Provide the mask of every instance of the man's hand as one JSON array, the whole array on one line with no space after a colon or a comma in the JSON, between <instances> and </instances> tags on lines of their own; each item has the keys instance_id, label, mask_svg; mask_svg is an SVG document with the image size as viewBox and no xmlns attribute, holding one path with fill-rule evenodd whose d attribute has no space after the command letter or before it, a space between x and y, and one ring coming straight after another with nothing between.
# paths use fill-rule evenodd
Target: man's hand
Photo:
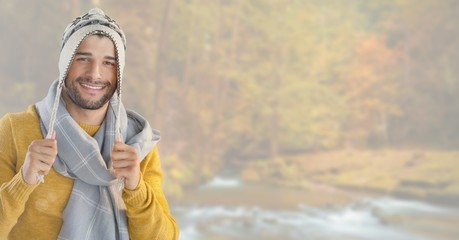
<instances>
[{"instance_id":1,"label":"man's hand","mask_svg":"<svg viewBox=\"0 0 459 240\"><path fill-rule=\"evenodd\" d=\"M56 134L57 133L53 132L51 139L47 139L35 140L29 145L24 164L22 167L22 176L25 182L32 185L37 184L39 180L37 175L44 175L48 174L56 158L57 152L57 147Z\"/></svg>"},{"instance_id":2,"label":"man's hand","mask_svg":"<svg viewBox=\"0 0 459 240\"><path fill-rule=\"evenodd\" d=\"M121 179L125 178L125 188L129 190L134 190L138 186L140 179L140 160L137 153L136 149L133 147L128 145L121 141L115 141L112 152L111 158L112 162L113 172L116 178Z\"/></svg>"}]
</instances>

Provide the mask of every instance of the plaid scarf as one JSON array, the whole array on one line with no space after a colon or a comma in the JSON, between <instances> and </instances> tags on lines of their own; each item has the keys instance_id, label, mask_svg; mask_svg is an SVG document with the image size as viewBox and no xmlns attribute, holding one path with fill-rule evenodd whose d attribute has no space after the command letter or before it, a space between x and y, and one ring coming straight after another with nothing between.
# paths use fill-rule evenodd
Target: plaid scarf
<instances>
[{"instance_id":1,"label":"plaid scarf","mask_svg":"<svg viewBox=\"0 0 459 240\"><path fill-rule=\"evenodd\" d=\"M54 127L55 128L58 148L58 154L52 168L64 176L75 179L73 188L69 200L63 213L63 224L58 239L129 239L125 207L119 187L119 180L115 179L110 172L111 164L110 158L113 144L117 134L115 123L118 106L121 110L119 116L120 130L125 143L135 147L141 160L148 154L159 140L159 132L151 128L146 120L138 114L129 110L125 110L115 94L110 101L109 107L104 121L94 137L89 136L70 115L66 109L63 100L59 100ZM52 84L46 97L36 104L41 123L41 129L44 136L48 133L48 127L52 117L53 105L58 89L58 79Z\"/></svg>"}]
</instances>

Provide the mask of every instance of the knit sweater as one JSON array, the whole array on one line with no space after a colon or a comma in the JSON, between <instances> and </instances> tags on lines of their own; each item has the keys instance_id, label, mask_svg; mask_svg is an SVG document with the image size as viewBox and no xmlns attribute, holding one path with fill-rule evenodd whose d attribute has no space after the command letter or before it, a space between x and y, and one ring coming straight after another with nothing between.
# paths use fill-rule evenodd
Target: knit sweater
<instances>
[{"instance_id":1,"label":"knit sweater","mask_svg":"<svg viewBox=\"0 0 459 240\"><path fill-rule=\"evenodd\" d=\"M0 239L56 239L58 235L63 221L62 214L70 195L73 185L73 179L62 176L53 169L45 176L45 183L30 185L23 180L21 171L29 145L36 139L43 139L39 124L39 118L34 106L29 106L25 112L9 114L0 119ZM130 239L178 239L179 230L169 210L167 201L162 190L162 173L157 146L145 158L141 163L142 177L137 188L133 190L124 189L122 196L126 206ZM79 125L91 136L96 133L100 126Z\"/></svg>"}]
</instances>

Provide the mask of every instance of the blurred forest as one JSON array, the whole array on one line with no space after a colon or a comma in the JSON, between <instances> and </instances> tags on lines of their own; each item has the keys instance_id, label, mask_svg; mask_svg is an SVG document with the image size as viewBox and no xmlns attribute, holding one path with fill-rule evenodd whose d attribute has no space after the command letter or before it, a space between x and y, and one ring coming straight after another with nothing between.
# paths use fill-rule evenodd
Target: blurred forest
<instances>
[{"instance_id":1,"label":"blurred forest","mask_svg":"<svg viewBox=\"0 0 459 240\"><path fill-rule=\"evenodd\" d=\"M20 111L44 97L50 84L57 76L57 63L62 33L68 23L94 6L99 6L124 29L127 36L127 64L125 70L124 101L126 106L144 114L162 134L160 149L166 174L169 194L179 196L183 188L201 183L212 176L224 166L263 159L268 162L287 156L345 149L417 148L457 150L459 143L459 26L459 1L453 0L349 0L211 0L65 1L24 1L0 0L0 83L4 92L0 95L0 115L14 111Z\"/></svg>"}]
</instances>

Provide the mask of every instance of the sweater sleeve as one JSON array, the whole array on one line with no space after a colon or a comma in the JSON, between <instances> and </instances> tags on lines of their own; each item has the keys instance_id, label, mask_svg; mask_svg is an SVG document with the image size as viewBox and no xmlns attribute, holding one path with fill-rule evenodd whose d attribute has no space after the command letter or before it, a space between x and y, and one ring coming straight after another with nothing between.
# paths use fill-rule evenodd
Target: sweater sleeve
<instances>
[{"instance_id":1,"label":"sweater sleeve","mask_svg":"<svg viewBox=\"0 0 459 240\"><path fill-rule=\"evenodd\" d=\"M0 121L0 211L0 239L7 239L9 233L16 223L17 223L18 219L23 212L27 201L30 195L38 185L29 185L23 180L21 171L16 171L17 157L9 115L5 115Z\"/></svg>"},{"instance_id":2,"label":"sweater sleeve","mask_svg":"<svg viewBox=\"0 0 459 240\"><path fill-rule=\"evenodd\" d=\"M123 194L123 198L127 208L128 221L130 237L135 240L140 239L147 239L174 240L178 239L179 233L179 229L175 221L170 212L168 204L162 189L162 172L157 146L145 158L141 164L141 169L142 175L141 180L137 188L133 190L124 189Z\"/></svg>"}]
</instances>

